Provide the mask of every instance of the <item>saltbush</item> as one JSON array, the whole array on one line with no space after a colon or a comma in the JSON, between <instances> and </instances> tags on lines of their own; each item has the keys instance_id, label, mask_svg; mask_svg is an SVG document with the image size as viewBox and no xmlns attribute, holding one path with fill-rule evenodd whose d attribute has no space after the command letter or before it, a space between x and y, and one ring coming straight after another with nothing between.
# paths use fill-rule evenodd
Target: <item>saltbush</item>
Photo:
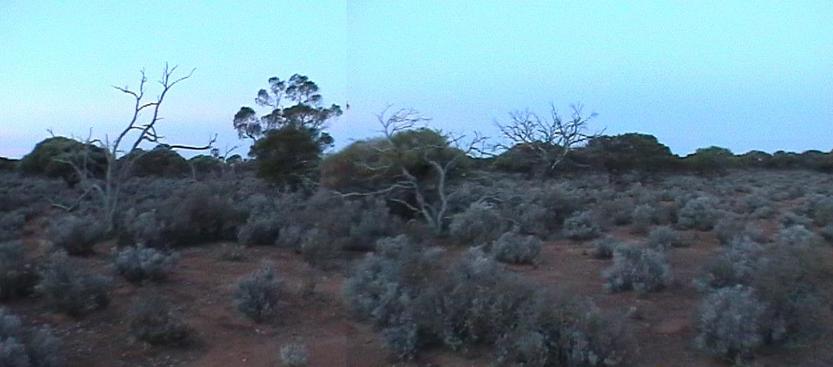
<instances>
[{"instance_id":1,"label":"saltbush","mask_svg":"<svg viewBox=\"0 0 833 367\"><path fill-rule=\"evenodd\" d=\"M685 229L694 229L704 231L711 230L720 218L720 212L716 209L716 205L713 199L709 197L698 197L687 202L680 210L678 214L678 224Z\"/></svg>"},{"instance_id":2,"label":"saltbush","mask_svg":"<svg viewBox=\"0 0 833 367\"><path fill-rule=\"evenodd\" d=\"M303 367L308 365L308 356L309 355L307 347L303 344L297 343L290 343L282 346L280 349L280 358L284 367Z\"/></svg>"},{"instance_id":3,"label":"saltbush","mask_svg":"<svg viewBox=\"0 0 833 367\"><path fill-rule=\"evenodd\" d=\"M599 259L608 259L612 258L616 249L617 248L624 245L622 241L616 239L610 236L606 236L596 240L592 242L593 248L593 257Z\"/></svg>"},{"instance_id":4,"label":"saltbush","mask_svg":"<svg viewBox=\"0 0 833 367\"><path fill-rule=\"evenodd\" d=\"M51 255L40 271L40 281L36 287L37 292L45 298L47 304L57 311L63 312L71 316L80 316L107 306L109 302L108 292L110 285L110 279L99 275L92 275L82 272L83 266L71 259L64 252L56 252Z\"/></svg>"},{"instance_id":5,"label":"saltbush","mask_svg":"<svg viewBox=\"0 0 833 367\"><path fill-rule=\"evenodd\" d=\"M578 240L589 240L598 237L601 233L601 229L590 211L581 211L567 218L564 222L563 229L565 236L571 239Z\"/></svg>"},{"instance_id":6,"label":"saltbush","mask_svg":"<svg viewBox=\"0 0 833 367\"><path fill-rule=\"evenodd\" d=\"M614 253L614 262L612 266L604 271L603 275L606 280L606 288L615 292L633 290L640 292L651 292L660 290L669 284L672 278L670 267L663 252L651 249L646 249L629 246L619 246Z\"/></svg>"},{"instance_id":7,"label":"saltbush","mask_svg":"<svg viewBox=\"0 0 833 367\"><path fill-rule=\"evenodd\" d=\"M128 313L130 334L139 340L155 345L175 345L185 343L190 333L190 328L184 320L183 315L169 302L155 295L142 297L132 305Z\"/></svg>"},{"instance_id":8,"label":"saltbush","mask_svg":"<svg viewBox=\"0 0 833 367\"><path fill-rule=\"evenodd\" d=\"M4 212L0 213L0 241L15 240L19 239L22 233L22 230L26 220L25 216L21 210L14 210L12 211Z\"/></svg>"},{"instance_id":9,"label":"saltbush","mask_svg":"<svg viewBox=\"0 0 833 367\"><path fill-rule=\"evenodd\" d=\"M80 217L72 215L68 215L60 218L52 223L49 228L49 238L55 248L63 250L72 255L87 255L93 252L93 246L104 237L105 229L101 222L89 217Z\"/></svg>"},{"instance_id":10,"label":"saltbush","mask_svg":"<svg viewBox=\"0 0 833 367\"><path fill-rule=\"evenodd\" d=\"M183 197L170 197L164 205L165 209L156 214L163 216L162 220L165 224L165 236L175 245L190 245L213 241L228 240L235 240L237 229L242 220L240 212L236 210L230 199L222 196L217 192L213 191L208 185L197 185Z\"/></svg>"},{"instance_id":11,"label":"saltbush","mask_svg":"<svg viewBox=\"0 0 833 367\"><path fill-rule=\"evenodd\" d=\"M491 253L497 261L506 263L519 264L528 264L533 263L541 251L542 241L534 236L521 235L515 232L506 232L491 244Z\"/></svg>"},{"instance_id":12,"label":"saltbush","mask_svg":"<svg viewBox=\"0 0 833 367\"><path fill-rule=\"evenodd\" d=\"M507 223L502 217L499 211L490 204L483 202L473 202L465 211L453 215L449 228L449 233L459 244L476 246L489 243L498 239L507 228Z\"/></svg>"},{"instance_id":13,"label":"saltbush","mask_svg":"<svg viewBox=\"0 0 833 367\"><path fill-rule=\"evenodd\" d=\"M655 249L662 249L662 250L675 247L682 247L687 245L687 243L683 241L679 233L670 227L666 226L661 226L653 229L649 232L647 239L648 246Z\"/></svg>"},{"instance_id":14,"label":"saltbush","mask_svg":"<svg viewBox=\"0 0 833 367\"><path fill-rule=\"evenodd\" d=\"M700 349L711 355L728 359L733 362L740 364L765 342L765 329L767 305L758 298L753 289L741 285L717 289L705 297L699 306L696 318L698 333L695 339L695 345Z\"/></svg>"},{"instance_id":15,"label":"saltbush","mask_svg":"<svg viewBox=\"0 0 833 367\"><path fill-rule=\"evenodd\" d=\"M646 233L651 225L655 222L656 210L653 206L646 204L642 204L635 207L631 215L632 219L632 233Z\"/></svg>"},{"instance_id":16,"label":"saltbush","mask_svg":"<svg viewBox=\"0 0 833 367\"><path fill-rule=\"evenodd\" d=\"M63 355L61 342L48 327L25 327L19 317L11 313L6 308L0 308L0 366L17 367L60 367L65 365L65 359Z\"/></svg>"},{"instance_id":17,"label":"saltbush","mask_svg":"<svg viewBox=\"0 0 833 367\"><path fill-rule=\"evenodd\" d=\"M269 317L275 314L280 297L281 289L281 282L271 265L263 265L260 269L246 276L239 281L236 289L233 295L233 300L236 307L240 312L256 322L264 321Z\"/></svg>"},{"instance_id":18,"label":"saltbush","mask_svg":"<svg viewBox=\"0 0 833 367\"><path fill-rule=\"evenodd\" d=\"M32 290L37 281L37 275L25 258L22 245L19 241L0 243L0 300L4 300L17 297L28 295Z\"/></svg>"},{"instance_id":19,"label":"saltbush","mask_svg":"<svg viewBox=\"0 0 833 367\"><path fill-rule=\"evenodd\" d=\"M116 271L130 282L139 283L145 280L160 281L165 280L175 265L178 257L173 253L168 253L152 248L139 246L125 248L117 252L114 260Z\"/></svg>"}]
</instances>

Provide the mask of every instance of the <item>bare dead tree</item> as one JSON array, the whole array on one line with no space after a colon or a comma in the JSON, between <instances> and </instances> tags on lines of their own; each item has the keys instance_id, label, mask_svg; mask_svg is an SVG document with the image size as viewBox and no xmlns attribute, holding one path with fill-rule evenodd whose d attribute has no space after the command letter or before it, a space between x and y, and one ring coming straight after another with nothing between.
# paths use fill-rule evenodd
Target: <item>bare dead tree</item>
<instances>
[{"instance_id":1,"label":"bare dead tree","mask_svg":"<svg viewBox=\"0 0 833 367\"><path fill-rule=\"evenodd\" d=\"M83 192L72 205L55 205L70 211L76 208L83 199L93 194L98 199L102 217L109 230L113 228L117 209L120 203L122 184L127 179L134 164L145 152L136 152L142 143L161 144L165 138L157 132L157 123L163 120L160 114L160 109L169 91L177 84L192 77L194 69L182 76L176 76L177 66L170 67L166 62L159 82L161 90L155 98L150 100L146 97L147 77L143 69L141 73L141 78L137 89L114 86L116 90L132 97L134 104L130 119L127 125L112 142L106 134L104 139L93 139L91 132L83 142L84 150L77 159L61 161L72 166L79 178ZM104 151L107 161L107 166L103 178L97 177L88 167L90 148L97 145ZM192 150L210 150L216 140L215 134L206 145L198 146L174 144L167 146L171 149Z\"/></svg>"},{"instance_id":2,"label":"bare dead tree","mask_svg":"<svg viewBox=\"0 0 833 367\"><path fill-rule=\"evenodd\" d=\"M422 217L431 228L439 235L444 230L450 202L458 192L449 186L450 173L469 155L486 152L483 148L486 138L476 133L472 139L435 130L444 138L445 144L415 146L407 146L393 138L398 134L421 127L430 120L413 109L404 108L389 114L390 105L376 117L381 126L384 139L383 143L374 148L379 155L385 157L381 162L356 162L356 164L371 172L394 175L394 182L375 191L343 193L344 197L359 196L386 195L390 200L400 204ZM412 158L416 156L431 169L432 175L426 183L425 177L420 177L408 167L405 156ZM413 195L413 202L396 196L397 192ZM444 151L450 154L431 154Z\"/></svg>"},{"instance_id":3,"label":"bare dead tree","mask_svg":"<svg viewBox=\"0 0 833 367\"><path fill-rule=\"evenodd\" d=\"M563 118L552 103L549 118L543 118L535 113L528 110L510 112L510 121L505 123L495 122L506 143L498 143L495 147L499 150L505 151L517 145L522 145L532 150L542 162L547 173L553 172L564 160L573 149L600 135L603 131L588 133L588 124L597 114L584 115L582 104L574 104L570 106L571 112L569 118Z\"/></svg>"}]
</instances>

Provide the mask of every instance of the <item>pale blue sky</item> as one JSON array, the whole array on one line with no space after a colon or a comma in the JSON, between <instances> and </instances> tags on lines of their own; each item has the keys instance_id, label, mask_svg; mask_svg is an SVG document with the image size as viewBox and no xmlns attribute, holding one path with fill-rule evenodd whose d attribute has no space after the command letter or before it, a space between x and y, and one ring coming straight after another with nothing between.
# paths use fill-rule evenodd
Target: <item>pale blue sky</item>
<instances>
[{"instance_id":1,"label":"pale blue sky","mask_svg":"<svg viewBox=\"0 0 833 367\"><path fill-rule=\"evenodd\" d=\"M494 136L494 119L502 119L513 109L547 110L550 101L565 109L574 101L599 114L594 126L615 133L637 131L653 134L681 155L707 145L727 146L734 151L832 149L833 140L833 2L827 1L659 1L655 2L525 1L262 1L240 6L238 1L185 2L181 1L0 1L0 155L20 157L52 129L58 134L84 135L90 126L96 136L116 133L130 113L130 101L109 85L135 85L142 66L154 78L164 61L197 68L194 77L173 91L165 108L163 134L178 143L203 143L213 131L220 134L219 147L239 144L230 119L241 105L252 104L255 93L269 77L304 73L319 84L327 103L350 103L351 110L330 126L339 146L375 132L375 113L389 103L417 108L433 119L433 126L460 132L479 130Z\"/></svg>"}]
</instances>

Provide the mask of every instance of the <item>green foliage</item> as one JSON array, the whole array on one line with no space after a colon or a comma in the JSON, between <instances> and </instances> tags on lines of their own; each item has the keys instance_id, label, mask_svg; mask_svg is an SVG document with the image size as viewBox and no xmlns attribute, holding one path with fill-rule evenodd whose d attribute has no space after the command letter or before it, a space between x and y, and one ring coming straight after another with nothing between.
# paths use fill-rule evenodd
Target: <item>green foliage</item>
<instances>
[{"instance_id":1,"label":"green foliage","mask_svg":"<svg viewBox=\"0 0 833 367\"><path fill-rule=\"evenodd\" d=\"M74 168L68 162L72 162L80 167L84 166L84 152L87 151L86 167L94 176L102 177L107 167L107 153L101 148L91 145L87 145L75 140L63 137L52 137L39 142L31 152L20 161L20 168L23 173L37 175L44 175L48 177L60 177L72 186L80 180Z\"/></svg>"},{"instance_id":2,"label":"green foliage","mask_svg":"<svg viewBox=\"0 0 833 367\"><path fill-rule=\"evenodd\" d=\"M120 158L119 161L123 164L128 161L132 161L132 165L130 173L132 176L145 177L151 176L158 177L185 177L191 173L187 160L180 155L174 150L163 144L161 144L149 151L138 149Z\"/></svg>"},{"instance_id":3,"label":"green foliage","mask_svg":"<svg viewBox=\"0 0 833 367\"><path fill-rule=\"evenodd\" d=\"M293 126L288 126L279 129L271 130L254 144L251 149L250 155L256 159L258 176L268 181L295 189L315 180L317 174L318 164L321 158L322 147L312 134L307 130Z\"/></svg>"},{"instance_id":4,"label":"green foliage","mask_svg":"<svg viewBox=\"0 0 833 367\"><path fill-rule=\"evenodd\" d=\"M585 148L586 153L595 165L617 174L629 171L651 172L664 171L674 168L677 158L673 155L668 147L660 143L653 135L634 133L612 136L601 136L591 139Z\"/></svg>"},{"instance_id":5,"label":"green foliage","mask_svg":"<svg viewBox=\"0 0 833 367\"><path fill-rule=\"evenodd\" d=\"M697 149L695 153L685 157L682 162L689 169L702 174L722 174L728 169L734 167L736 163L735 155L728 149L720 147L713 146L711 147Z\"/></svg>"}]
</instances>

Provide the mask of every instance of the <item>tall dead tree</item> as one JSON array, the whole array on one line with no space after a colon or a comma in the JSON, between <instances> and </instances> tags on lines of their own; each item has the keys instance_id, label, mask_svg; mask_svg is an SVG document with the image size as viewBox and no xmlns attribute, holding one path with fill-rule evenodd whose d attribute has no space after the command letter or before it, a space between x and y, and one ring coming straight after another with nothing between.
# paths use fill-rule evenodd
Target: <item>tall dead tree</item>
<instances>
[{"instance_id":1,"label":"tall dead tree","mask_svg":"<svg viewBox=\"0 0 833 367\"><path fill-rule=\"evenodd\" d=\"M157 132L157 124L163 119L160 114L160 109L169 91L177 84L192 77L194 69L182 76L176 76L177 66L170 67L166 62L159 82L161 90L155 98L149 99L146 95L147 77L143 69L137 89L114 86L115 89L133 98L133 110L127 126L111 141L107 134L103 139L93 139L90 132L84 143L85 151L73 160L62 161L72 166L79 178L83 192L72 205L57 205L69 211L77 207L86 197L91 196L98 200L98 208L104 222L110 230L114 227L116 212L119 207L122 185L128 178L135 162L147 152L137 150L143 143L160 144L165 138ZM107 166L103 177L94 175L87 167L89 148L95 145L104 150L107 160ZM209 139L208 145L200 146L166 144L170 149L193 150L210 150L216 139L216 135Z\"/></svg>"},{"instance_id":2,"label":"tall dead tree","mask_svg":"<svg viewBox=\"0 0 833 367\"><path fill-rule=\"evenodd\" d=\"M563 118L558 112L555 106L551 104L550 115L548 119L528 110L511 112L509 121L504 123L495 122L506 143L497 143L496 148L505 151L520 146L533 152L540 161L544 172L548 174L554 172L558 165L564 161L573 149L586 143L593 138L599 136L602 132L588 133L588 124L597 114L584 115L582 104L570 105L571 111L569 118Z\"/></svg>"},{"instance_id":3,"label":"tall dead tree","mask_svg":"<svg viewBox=\"0 0 833 367\"><path fill-rule=\"evenodd\" d=\"M456 136L436 130L429 130L421 125L429 120L413 109L400 109L392 113L388 113L389 107L376 116L382 128L383 139L373 147L378 157L370 162L353 162L358 166L367 171L390 178L384 186L372 191L345 193L346 197L355 196L384 195L390 200L400 204L422 217L429 226L438 234L444 230L447 219L450 202L458 192L448 184L452 173L466 159L472 154L483 152L482 146L487 139L477 134L471 139L464 142L466 136ZM424 144L397 138L400 134L418 131L420 129L437 134L442 138L442 142ZM414 171L413 165L427 166L429 174L421 174ZM403 199L402 194L408 197Z\"/></svg>"}]
</instances>

